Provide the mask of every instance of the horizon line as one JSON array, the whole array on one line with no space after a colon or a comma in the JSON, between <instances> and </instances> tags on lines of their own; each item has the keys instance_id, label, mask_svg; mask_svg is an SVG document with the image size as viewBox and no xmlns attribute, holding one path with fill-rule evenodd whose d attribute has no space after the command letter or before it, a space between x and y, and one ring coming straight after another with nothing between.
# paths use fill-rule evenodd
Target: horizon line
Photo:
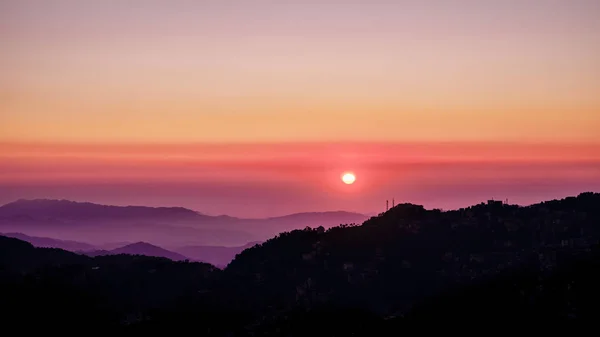
<instances>
[{"instance_id":1,"label":"horizon line","mask_svg":"<svg viewBox=\"0 0 600 337\"><path fill-rule=\"evenodd\" d=\"M184 209L203 215L214 217L221 217L225 216L245 220L262 220L283 217L291 215L314 213L334 213L339 212L350 213L367 216L369 215L362 212L344 210L312 211L304 211L288 213L281 215L262 217L242 217L225 214L209 214L190 208L182 206L152 206L140 204L132 204L122 205L79 200L68 199L60 198L62 199L52 198L19 198L10 202L0 205L2 207L21 201L64 201L82 204L89 204L113 207L128 207L159 208L179 208Z\"/></svg>"},{"instance_id":2,"label":"horizon line","mask_svg":"<svg viewBox=\"0 0 600 337\"><path fill-rule=\"evenodd\" d=\"M291 215L314 213L333 213L338 212L351 213L365 216L368 218L374 217L387 211L376 212L378 211L362 212L343 210L315 211L303 211L263 217L241 217L224 214L213 215L205 213L189 208L181 206L161 206L135 205L130 204L126 205L122 205L66 199L36 198L30 199L20 198L10 202L0 205L2 207L20 201L65 201L83 204L91 204L104 206L121 207L133 207L156 208L180 208L192 211L201 215L216 217L220 217L224 216L244 220L263 220L283 217ZM476 206L489 201L501 201L504 205L505 201L511 198L499 198L491 197L476 203L461 207L450 209L445 209L437 207L428 208L424 205L406 201L397 200L394 206L389 208L388 211L395 207L402 205L411 205L420 206L430 211L438 209L443 212L452 211L457 211L466 208ZM558 200L563 200L567 198L576 197L587 193L600 194L600 192L596 192L590 190L551 199L542 199L528 204L506 203L508 205L523 207L528 207L549 201ZM388 201L393 199L385 199Z\"/></svg>"}]
</instances>

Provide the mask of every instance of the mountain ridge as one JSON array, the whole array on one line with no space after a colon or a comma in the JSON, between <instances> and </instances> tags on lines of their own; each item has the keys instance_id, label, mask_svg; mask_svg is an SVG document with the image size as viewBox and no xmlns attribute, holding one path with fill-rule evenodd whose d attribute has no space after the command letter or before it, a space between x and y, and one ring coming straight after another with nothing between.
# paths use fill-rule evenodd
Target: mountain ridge
<instances>
[{"instance_id":1,"label":"mountain ridge","mask_svg":"<svg viewBox=\"0 0 600 337\"><path fill-rule=\"evenodd\" d=\"M163 207L131 206L123 206L109 205L86 202L73 201L65 199L19 199L17 200L0 206L0 215L19 215L30 211L47 212L43 215L52 216L63 215L66 213L71 216L75 215L76 217L84 215L89 217L90 213L96 215L108 214L112 215L116 214L122 216L136 216L147 215L138 213L143 211L152 213L153 216L166 215L173 215L194 217L195 216L206 216L198 212L182 207Z\"/></svg>"},{"instance_id":2,"label":"mountain ridge","mask_svg":"<svg viewBox=\"0 0 600 337\"><path fill-rule=\"evenodd\" d=\"M263 241L281 232L301 228L323 226L328 228L346 223L360 223L369 218L363 214L341 211L296 213L284 216L260 219L248 219L225 216L212 216L181 207L113 206L65 200L45 199L20 199L0 207L0 232L16 232L39 237L59 237L66 240L82 241L97 245L108 242L125 241L130 242L143 241L168 247L190 245L213 246L241 246L254 241Z\"/></svg>"},{"instance_id":3,"label":"mountain ridge","mask_svg":"<svg viewBox=\"0 0 600 337\"><path fill-rule=\"evenodd\" d=\"M90 256L121 255L119 254L134 255L141 255L151 257L159 257L166 258L173 261L193 261L193 260L183 255L163 248L146 242L139 241L128 245L111 250L100 250L80 253Z\"/></svg>"},{"instance_id":4,"label":"mountain ridge","mask_svg":"<svg viewBox=\"0 0 600 337\"><path fill-rule=\"evenodd\" d=\"M67 199L51 199L41 198L29 199L22 198L0 205L0 215L8 213L11 211L16 212L24 210L32 210L32 206L45 207L65 206L84 207L92 207L103 208L104 211L120 209L121 210L139 211L143 210L150 211L165 211L180 212L183 214L196 215L204 217L243 220L272 220L291 217L314 215L359 215L366 216L366 214L350 211L341 210L323 211L314 211L296 212L284 215L265 217L241 217L224 214L216 215L210 215L184 207L176 206L160 206L156 207L152 206L136 205L112 205L82 201L75 201Z\"/></svg>"},{"instance_id":5,"label":"mountain ridge","mask_svg":"<svg viewBox=\"0 0 600 337\"><path fill-rule=\"evenodd\" d=\"M163 257L176 261L188 260L209 263L223 269L239 252L260 243L260 241L250 242L244 245L236 246L185 245L168 248L158 246L143 242L109 243L94 245L79 241L63 240L52 238L31 236L20 233L0 233L3 236L18 239L29 243L38 248L57 248L76 253L93 257L98 256L122 254L128 254ZM149 246L141 246L138 244L144 244ZM156 248L148 247L152 246Z\"/></svg>"}]
</instances>

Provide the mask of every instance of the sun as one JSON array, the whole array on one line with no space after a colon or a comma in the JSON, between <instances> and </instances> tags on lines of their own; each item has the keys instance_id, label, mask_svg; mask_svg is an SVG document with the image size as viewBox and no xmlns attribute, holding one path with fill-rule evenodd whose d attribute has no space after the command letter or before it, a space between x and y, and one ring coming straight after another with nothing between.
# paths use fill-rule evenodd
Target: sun
<instances>
[{"instance_id":1,"label":"sun","mask_svg":"<svg viewBox=\"0 0 600 337\"><path fill-rule=\"evenodd\" d=\"M352 173L346 172L348 173L344 173L341 178L344 183L349 185L354 183L356 179L355 175Z\"/></svg>"}]
</instances>

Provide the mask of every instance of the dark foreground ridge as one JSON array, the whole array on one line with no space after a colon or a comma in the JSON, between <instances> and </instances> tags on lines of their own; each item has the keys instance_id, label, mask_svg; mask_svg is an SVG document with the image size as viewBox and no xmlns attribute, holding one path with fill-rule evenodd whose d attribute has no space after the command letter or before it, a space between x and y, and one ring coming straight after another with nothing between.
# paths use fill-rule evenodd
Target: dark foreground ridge
<instances>
[{"instance_id":1,"label":"dark foreground ridge","mask_svg":"<svg viewBox=\"0 0 600 337\"><path fill-rule=\"evenodd\" d=\"M344 225L326 230L322 228L288 231L242 252L222 271L208 264L129 255L87 257L58 249L38 248L17 239L0 237L0 296L4 312L5 329L13 325L23 331L28 328L44 331L93 331L138 333L189 331L206 336L301 336L312 335L343 336L350 335L379 336L436 326L436 322L450 322L463 328L482 322L506 327L527 324L545 327L573 320L590 321L598 317L600 269L600 194L584 193L577 196L524 207L493 201L454 211L427 210L418 205L402 204L359 225Z\"/></svg>"}]
</instances>

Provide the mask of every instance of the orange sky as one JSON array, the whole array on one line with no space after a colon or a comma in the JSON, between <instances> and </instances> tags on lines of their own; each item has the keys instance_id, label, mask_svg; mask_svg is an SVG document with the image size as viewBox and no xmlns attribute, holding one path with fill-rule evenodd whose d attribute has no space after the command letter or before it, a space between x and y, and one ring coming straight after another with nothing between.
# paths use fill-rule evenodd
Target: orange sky
<instances>
[{"instance_id":1,"label":"orange sky","mask_svg":"<svg viewBox=\"0 0 600 337\"><path fill-rule=\"evenodd\" d=\"M600 5L595 1L504 1L490 2L452 1L344 2L336 1L304 2L251 0L226 2L154 1L134 2L55 0L2 1L0 39L4 51L0 57L0 141L81 142L195 142L361 141L575 141L600 142L600 22Z\"/></svg>"},{"instance_id":2,"label":"orange sky","mask_svg":"<svg viewBox=\"0 0 600 337\"><path fill-rule=\"evenodd\" d=\"M391 194L426 203L447 206L476 201L492 194L515 197L524 202L598 187L600 152L600 2L592 0L418 1L278 1L262 0L200 1L0 0L0 191L0 203L19 197L59 197L122 203L181 204L218 213L235 204L240 214L262 215L276 212L336 208L372 210ZM358 181L351 187L339 185L339 174L345 170L357 171ZM153 189L158 195L146 192L150 183L166 184ZM455 202L449 195L461 192L465 198ZM273 210L275 200L288 205ZM244 206L249 197L255 201L251 206Z\"/></svg>"}]
</instances>

